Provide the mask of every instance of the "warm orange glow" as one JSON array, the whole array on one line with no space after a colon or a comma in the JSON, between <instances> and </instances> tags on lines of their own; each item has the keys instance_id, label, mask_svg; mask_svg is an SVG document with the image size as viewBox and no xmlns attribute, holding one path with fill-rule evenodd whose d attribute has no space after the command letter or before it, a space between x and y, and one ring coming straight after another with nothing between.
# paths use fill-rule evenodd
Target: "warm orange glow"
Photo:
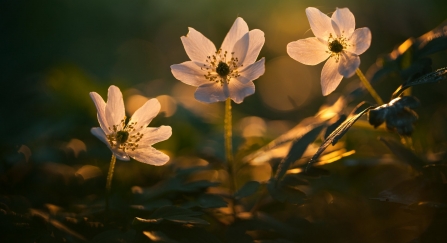
<instances>
[{"instance_id":1,"label":"warm orange glow","mask_svg":"<svg viewBox=\"0 0 447 243\"><path fill-rule=\"evenodd\" d=\"M71 139L67 145L66 147L70 149L74 152L74 156L77 157L78 157L79 153L83 151L86 152L87 150L85 143L78 139Z\"/></svg>"},{"instance_id":2,"label":"warm orange glow","mask_svg":"<svg viewBox=\"0 0 447 243\"><path fill-rule=\"evenodd\" d=\"M239 122L239 127L242 133L242 136L247 138L248 137L261 137L265 135L266 129L266 123L262 118L253 116L248 117L244 118Z\"/></svg>"},{"instance_id":3,"label":"warm orange glow","mask_svg":"<svg viewBox=\"0 0 447 243\"><path fill-rule=\"evenodd\" d=\"M157 97L156 97L160 103L161 104L161 108L160 113L164 113L166 117L169 117L176 113L177 108L177 104L176 100L172 97L167 95L161 95Z\"/></svg>"},{"instance_id":4,"label":"warm orange glow","mask_svg":"<svg viewBox=\"0 0 447 243\"><path fill-rule=\"evenodd\" d=\"M149 99L144 96L137 94L130 96L127 100L127 102L125 102L126 110L130 116L139 108L145 104L145 102Z\"/></svg>"}]
</instances>

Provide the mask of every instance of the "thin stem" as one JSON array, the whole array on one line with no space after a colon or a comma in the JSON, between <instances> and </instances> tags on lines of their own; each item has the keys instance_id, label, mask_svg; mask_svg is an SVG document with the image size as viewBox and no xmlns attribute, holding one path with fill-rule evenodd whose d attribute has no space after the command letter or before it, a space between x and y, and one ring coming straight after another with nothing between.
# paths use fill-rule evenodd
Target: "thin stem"
<instances>
[{"instance_id":1,"label":"thin stem","mask_svg":"<svg viewBox=\"0 0 447 243\"><path fill-rule=\"evenodd\" d=\"M224 130L225 147L225 151L227 164L227 169L229 176L230 188L232 196L235 192L236 186L234 175L234 162L232 146L232 121L231 100L229 97L226 101L225 106ZM234 216L236 214L235 209L235 200L233 200L232 208Z\"/></svg>"},{"instance_id":2,"label":"thin stem","mask_svg":"<svg viewBox=\"0 0 447 243\"><path fill-rule=\"evenodd\" d=\"M356 73L365 87L371 95L374 98L378 105L383 105L384 103L383 101L372 86L371 85L362 72L358 67L356 70Z\"/></svg>"},{"instance_id":3,"label":"thin stem","mask_svg":"<svg viewBox=\"0 0 447 243\"><path fill-rule=\"evenodd\" d=\"M233 160L232 141L232 113L231 108L232 110L231 103L231 99L229 98L226 100L225 107L224 129L225 145L226 159L228 164L232 164Z\"/></svg>"},{"instance_id":4,"label":"thin stem","mask_svg":"<svg viewBox=\"0 0 447 243\"><path fill-rule=\"evenodd\" d=\"M109 199L111 190L111 186L114 170L116 159L116 157L113 153L112 156L111 160L107 177L106 188L106 211L110 210L109 209Z\"/></svg>"}]
</instances>

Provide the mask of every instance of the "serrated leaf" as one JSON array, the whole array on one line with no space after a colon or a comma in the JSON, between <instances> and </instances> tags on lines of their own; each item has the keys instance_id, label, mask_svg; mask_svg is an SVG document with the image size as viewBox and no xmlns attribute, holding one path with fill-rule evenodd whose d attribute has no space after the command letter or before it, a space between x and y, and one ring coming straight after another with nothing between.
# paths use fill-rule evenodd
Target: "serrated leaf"
<instances>
[{"instance_id":1,"label":"serrated leaf","mask_svg":"<svg viewBox=\"0 0 447 243\"><path fill-rule=\"evenodd\" d=\"M308 132L302 136L298 138L293 142L288 154L279 164L278 169L275 176L275 180L278 181L284 176L290 165L300 158L301 158L303 154L307 148L309 144L313 142L317 137L325 126L325 123L316 127L314 127Z\"/></svg>"},{"instance_id":2,"label":"serrated leaf","mask_svg":"<svg viewBox=\"0 0 447 243\"><path fill-rule=\"evenodd\" d=\"M421 84L432 83L440 81L447 80L447 67L445 67L439 69L435 71L422 76L422 77L415 79L410 79L407 81L402 85L394 92L392 96L393 98L397 97L406 89L413 86Z\"/></svg>"},{"instance_id":3,"label":"serrated leaf","mask_svg":"<svg viewBox=\"0 0 447 243\"><path fill-rule=\"evenodd\" d=\"M257 181L250 181L246 183L234 194L234 196L236 199L240 199L246 197L247 197L253 194L259 189L260 185L261 184Z\"/></svg>"},{"instance_id":4,"label":"serrated leaf","mask_svg":"<svg viewBox=\"0 0 447 243\"><path fill-rule=\"evenodd\" d=\"M405 162L412 166L415 169L420 171L426 163L421 159L417 156L410 150L394 140L380 137L379 140L383 142L402 162Z\"/></svg>"},{"instance_id":5,"label":"serrated leaf","mask_svg":"<svg viewBox=\"0 0 447 243\"><path fill-rule=\"evenodd\" d=\"M351 116L332 132L325 140L317 151L308 163L308 166L318 159L318 158L325 149L331 144L333 145L337 143L337 142L349 129L360 117L372 108L372 106L370 106L359 113Z\"/></svg>"}]
</instances>

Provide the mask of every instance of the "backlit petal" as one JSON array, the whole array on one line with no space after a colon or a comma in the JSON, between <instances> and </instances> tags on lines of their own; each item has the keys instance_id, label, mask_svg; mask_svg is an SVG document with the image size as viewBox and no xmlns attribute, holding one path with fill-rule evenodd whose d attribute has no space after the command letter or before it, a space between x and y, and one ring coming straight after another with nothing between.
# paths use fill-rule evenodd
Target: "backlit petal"
<instances>
[{"instance_id":1,"label":"backlit petal","mask_svg":"<svg viewBox=\"0 0 447 243\"><path fill-rule=\"evenodd\" d=\"M205 63L207 56L211 56L216 53L216 49L213 43L201 33L190 27L187 35L180 38L184 46L186 52L189 58L193 61L201 63Z\"/></svg>"},{"instance_id":2,"label":"backlit petal","mask_svg":"<svg viewBox=\"0 0 447 243\"><path fill-rule=\"evenodd\" d=\"M229 84L229 89L230 97L235 103L240 104L244 99L246 97L253 94L255 91L255 87L252 81L245 84L242 83L235 79L232 79Z\"/></svg>"},{"instance_id":3,"label":"backlit petal","mask_svg":"<svg viewBox=\"0 0 447 243\"><path fill-rule=\"evenodd\" d=\"M306 7L306 14L309 21L310 26L315 36L323 40L327 40L328 39L330 34L335 34L335 33L332 27L331 20L328 16L317 9L312 7L308 7L307 9Z\"/></svg>"},{"instance_id":4,"label":"backlit petal","mask_svg":"<svg viewBox=\"0 0 447 243\"><path fill-rule=\"evenodd\" d=\"M132 116L128 124L133 126L138 130L142 129L141 127L145 128L159 112L161 107L159 102L157 99L153 98L145 102L145 104L138 109Z\"/></svg>"},{"instance_id":5,"label":"backlit petal","mask_svg":"<svg viewBox=\"0 0 447 243\"><path fill-rule=\"evenodd\" d=\"M111 148L111 147L108 141L104 132L101 128L97 127L95 127L91 129L91 133L107 145L108 147L119 160L127 161L131 160L130 159L126 153L122 150Z\"/></svg>"},{"instance_id":6,"label":"backlit petal","mask_svg":"<svg viewBox=\"0 0 447 243\"><path fill-rule=\"evenodd\" d=\"M233 52L233 50L235 45L245 34L249 32L248 26L246 22L240 17L238 17L233 24L226 36L222 44L221 49L224 51L228 51L229 53ZM248 42L246 44L248 47Z\"/></svg>"},{"instance_id":7,"label":"backlit petal","mask_svg":"<svg viewBox=\"0 0 447 243\"><path fill-rule=\"evenodd\" d=\"M90 92L90 96L92 99L96 107L97 111L97 117L100 125L104 132L110 133L110 131L108 129L108 125L105 114L105 110L106 104L103 99L98 93L94 92Z\"/></svg>"},{"instance_id":8,"label":"backlit petal","mask_svg":"<svg viewBox=\"0 0 447 243\"><path fill-rule=\"evenodd\" d=\"M342 34L345 38L349 38L352 34L354 32L355 26L355 18L351 11L347 8L337 8L335 12L333 14L331 18L333 22L332 23L333 28L339 38Z\"/></svg>"},{"instance_id":9,"label":"backlit petal","mask_svg":"<svg viewBox=\"0 0 447 243\"><path fill-rule=\"evenodd\" d=\"M167 140L172 134L172 128L169 126L161 126L159 127L147 127L140 132L144 134L144 135L142 139L139 142L139 148L142 148L147 147L159 142Z\"/></svg>"},{"instance_id":10,"label":"backlit petal","mask_svg":"<svg viewBox=\"0 0 447 243\"><path fill-rule=\"evenodd\" d=\"M239 80L241 83L245 84L258 78L265 73L265 58L261 58L258 62L252 64L246 67L240 71L240 76L235 79Z\"/></svg>"},{"instance_id":11,"label":"backlit petal","mask_svg":"<svg viewBox=\"0 0 447 243\"><path fill-rule=\"evenodd\" d=\"M334 91L337 87L341 81L343 77L338 71L338 64L333 56L327 60L322 70L321 77L321 81L322 93L324 96L328 95Z\"/></svg>"},{"instance_id":12,"label":"backlit petal","mask_svg":"<svg viewBox=\"0 0 447 243\"><path fill-rule=\"evenodd\" d=\"M350 77L354 74L356 69L359 67L360 63L360 59L358 55L349 52L343 51L340 55L339 65L338 68L338 72L345 77Z\"/></svg>"},{"instance_id":13,"label":"backlit petal","mask_svg":"<svg viewBox=\"0 0 447 243\"><path fill-rule=\"evenodd\" d=\"M243 66L247 66L255 62L263 45L265 41L264 32L256 29L246 33L239 41L237 41L233 49L234 54L231 57L238 58L239 62L237 62Z\"/></svg>"},{"instance_id":14,"label":"backlit petal","mask_svg":"<svg viewBox=\"0 0 447 243\"><path fill-rule=\"evenodd\" d=\"M307 65L315 65L320 63L329 57L331 55L327 52L328 50L328 46L322 43L318 38L314 37L309 37L311 38L302 39L292 42L287 45L287 51L288 55L297 61Z\"/></svg>"},{"instance_id":15,"label":"backlit petal","mask_svg":"<svg viewBox=\"0 0 447 243\"><path fill-rule=\"evenodd\" d=\"M108 92L108 98L105 109L105 113L107 122L109 127L113 129L112 125L117 125L120 129L122 126L122 122L124 118L125 120L125 111L123 99L122 94L119 88L113 85L109 87Z\"/></svg>"},{"instance_id":16,"label":"backlit petal","mask_svg":"<svg viewBox=\"0 0 447 243\"><path fill-rule=\"evenodd\" d=\"M197 100L207 103L210 103L222 101L226 100L229 96L228 87L227 83L222 85L220 82L209 82L211 83L204 84L198 87L194 95Z\"/></svg>"},{"instance_id":17,"label":"backlit petal","mask_svg":"<svg viewBox=\"0 0 447 243\"><path fill-rule=\"evenodd\" d=\"M169 161L169 156L159 151L152 147L146 147L144 148L140 148L133 151L128 151L129 156L130 156L134 159L140 162L157 166L165 165L164 164Z\"/></svg>"},{"instance_id":18,"label":"backlit petal","mask_svg":"<svg viewBox=\"0 0 447 243\"><path fill-rule=\"evenodd\" d=\"M201 70L199 66L195 63L192 61L189 61L178 64L171 65L171 71L174 77L179 80L186 84L194 86L199 86L207 82L208 80L204 77L205 73L205 71Z\"/></svg>"},{"instance_id":19,"label":"backlit petal","mask_svg":"<svg viewBox=\"0 0 447 243\"><path fill-rule=\"evenodd\" d=\"M371 31L366 27L365 27L363 28L356 29L349 40L349 45L346 50L355 54L359 55L363 53L370 47L372 35L371 37Z\"/></svg>"}]
</instances>

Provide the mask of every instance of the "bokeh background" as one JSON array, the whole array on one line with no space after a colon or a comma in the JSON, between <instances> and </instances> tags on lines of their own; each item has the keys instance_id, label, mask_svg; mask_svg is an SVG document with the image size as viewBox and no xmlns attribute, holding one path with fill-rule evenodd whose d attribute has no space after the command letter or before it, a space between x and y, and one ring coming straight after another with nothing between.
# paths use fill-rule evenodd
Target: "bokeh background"
<instances>
[{"instance_id":1,"label":"bokeh background","mask_svg":"<svg viewBox=\"0 0 447 243\"><path fill-rule=\"evenodd\" d=\"M147 99L157 97L163 105L164 118L159 118L154 124L170 124L174 131L173 137L161 146L174 155L193 153L205 149L208 140L217 140L221 133L223 104L202 104L192 98L194 88L177 81L170 72L170 65L188 60L179 37L187 34L187 28L192 27L201 32L219 46L237 16L243 17L251 29L259 28L265 32L266 41L259 57L266 57L266 74L255 81L256 93L234 108L235 135L243 135L244 117L261 117L259 133L269 138L273 138L284 132L303 118L314 114L327 99L335 99L351 84L358 85L357 78L344 79L335 93L328 97L322 97L319 81L322 64L315 66L306 66L292 60L286 53L286 43L312 35L304 10L309 6L314 6L329 14L337 7L348 7L356 16L356 27L369 27L372 32L372 43L370 49L361 56L361 68L365 72L376 60L380 54L387 53L410 37L417 37L439 25L446 17L447 4L442 0L420 1L416 0L340 1L300 1L290 0L216 1L196 0L192 1L154 0L119 1L83 1L50 0L46 1L2 1L0 11L2 37L0 42L2 87L0 129L2 146L19 146L24 144L30 147L36 160L47 160L54 156L48 149L69 142L73 137L84 142L88 154L97 150L109 151L90 134L89 129L97 125L95 108L88 95L93 90L105 96L109 85L115 84L123 90L128 116ZM216 145L214 149L221 150L222 146ZM202 121L207 126L199 126Z\"/></svg>"},{"instance_id":2,"label":"bokeh background","mask_svg":"<svg viewBox=\"0 0 447 243\"><path fill-rule=\"evenodd\" d=\"M258 58L266 57L266 73L255 82L256 93L246 98L242 104L233 106L233 120L235 151L248 137L258 137L253 146L259 147L288 131L305 118L314 115L323 103L333 102L341 95L349 93L360 85L356 77L344 79L335 92L327 97L321 96L320 75L322 65L306 66L295 61L287 55L286 46L289 42L312 36L305 12L306 7L313 6L330 15L338 7L348 7L356 17L356 27L369 27L372 33L371 47L362 55L360 68L366 73L379 57L387 54L410 37L419 37L442 23L447 17L447 2L443 0L390 0L362 1L347 0L333 1L264 0L224 1L198 0L136 0L130 1L108 0L51 0L41 1L3 0L0 4L0 86L3 93L0 99L0 155L4 168L10 168L17 160L19 150L31 163L44 165L40 170L57 174L76 171L88 164L99 168L104 180L110 157L110 150L90 133L90 128L98 126L95 107L88 94L93 90L106 97L108 87L113 84L122 89L128 117L148 99L157 97L162 105L162 112L150 126L171 125L174 133L170 139L154 146L172 157L171 163L182 163L180 158L192 158L196 164L208 164L207 160L224 160L223 141L223 103L205 104L193 99L194 88L176 80L170 72L170 65L189 60L179 38L187 33L189 27L193 27L219 46L236 18L243 17L250 29L261 29L265 34L266 42ZM438 84L418 93L421 99L430 105L427 113L420 118L433 123L422 123L419 138L424 138L426 132L431 132L433 139L425 139L415 147L424 150L424 144L434 145L447 140L446 109L442 106L447 89L447 85ZM398 173L405 170L400 167L384 175L385 182L374 176L375 187L356 173L368 173L357 167L345 167L358 164L355 159L342 164L334 163L335 176L319 186L326 188L331 184L332 190L353 193L367 188L366 197L378 192ZM57 204L68 203L69 198L59 198L64 188L59 191L41 189L48 185L54 186L54 182L35 173L23 182L19 178L10 183L12 189L2 193L26 195L31 205L38 206L49 202ZM163 176L163 169L132 162L118 162L114 187L127 192L133 185L151 185ZM366 132L359 128L360 132L351 134L350 144L363 144L357 150L372 156L377 155L373 148L383 152L389 151L375 139L377 135L370 127ZM379 91L385 101L403 81L396 76L378 83ZM443 51L432 56L434 69L447 66L447 52ZM257 171L259 180L268 180L272 168L264 167ZM362 205L352 211L353 222L362 222L355 214L363 210ZM346 208L359 204L356 199L350 198L344 201ZM37 191L26 182L43 182ZM369 95L365 94L356 99L374 102ZM332 212L335 220L345 217ZM322 201L328 200L326 194L321 193ZM103 188L102 180L95 188ZM346 105L352 108L359 102Z\"/></svg>"}]
</instances>

